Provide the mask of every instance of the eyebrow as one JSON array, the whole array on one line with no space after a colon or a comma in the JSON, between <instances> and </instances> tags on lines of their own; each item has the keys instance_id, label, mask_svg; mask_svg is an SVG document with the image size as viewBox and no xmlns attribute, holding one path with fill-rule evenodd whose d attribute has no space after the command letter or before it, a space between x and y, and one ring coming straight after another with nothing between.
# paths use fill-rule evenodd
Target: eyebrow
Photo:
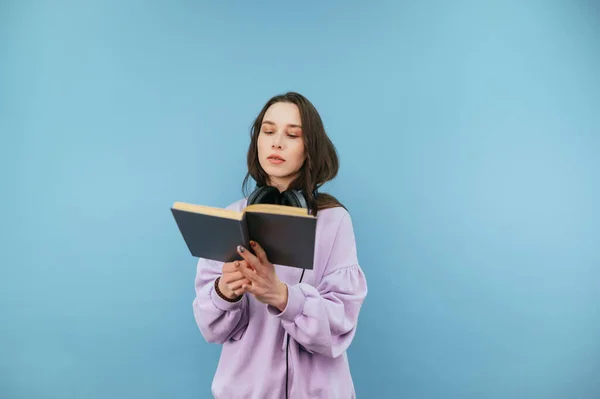
<instances>
[{"instance_id":1,"label":"eyebrow","mask_svg":"<svg viewBox=\"0 0 600 399\"><path fill-rule=\"evenodd\" d=\"M289 124L286 126L290 127L295 128L301 128L301 125L295 124ZM273 122L266 120L262 122L264 123L262 124L267 124L275 126L276 124Z\"/></svg>"}]
</instances>

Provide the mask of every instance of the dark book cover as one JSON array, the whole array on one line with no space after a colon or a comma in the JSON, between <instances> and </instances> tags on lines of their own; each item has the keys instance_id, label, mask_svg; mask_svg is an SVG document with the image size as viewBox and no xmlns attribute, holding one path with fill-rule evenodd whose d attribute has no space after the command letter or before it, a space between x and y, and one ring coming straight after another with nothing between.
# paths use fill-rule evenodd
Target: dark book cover
<instances>
[{"instance_id":1,"label":"dark book cover","mask_svg":"<svg viewBox=\"0 0 600 399\"><path fill-rule=\"evenodd\" d=\"M213 215L197 213L178 209L171 209L173 215L180 231L189 250L192 255L199 258L205 258L225 262L242 259L237 250L238 245L249 245L243 222L237 219L221 217Z\"/></svg>"},{"instance_id":2,"label":"dark book cover","mask_svg":"<svg viewBox=\"0 0 600 399\"><path fill-rule=\"evenodd\" d=\"M313 265L315 245L316 223L317 219L313 217L307 217L255 212L246 212L248 230L250 239L258 242L265 251L271 263L305 269L312 269Z\"/></svg>"},{"instance_id":3,"label":"dark book cover","mask_svg":"<svg viewBox=\"0 0 600 399\"><path fill-rule=\"evenodd\" d=\"M243 259L237 252L237 246L242 245L250 250L249 241L254 240L259 243L266 253L270 262L274 264L312 270L315 246L316 224L316 218L311 217L271 213L267 212L251 211L240 213L238 218L171 208L172 213L187 246L192 255L199 258L205 258L225 262Z\"/></svg>"}]
</instances>

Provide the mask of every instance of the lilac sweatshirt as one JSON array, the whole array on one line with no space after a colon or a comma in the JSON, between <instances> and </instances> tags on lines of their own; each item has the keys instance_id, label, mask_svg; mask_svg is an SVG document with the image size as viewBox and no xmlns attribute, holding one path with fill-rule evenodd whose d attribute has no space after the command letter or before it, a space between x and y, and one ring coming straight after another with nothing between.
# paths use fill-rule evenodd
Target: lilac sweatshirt
<instances>
[{"instance_id":1,"label":"lilac sweatshirt","mask_svg":"<svg viewBox=\"0 0 600 399\"><path fill-rule=\"evenodd\" d=\"M277 275L288 287L288 302L284 312L258 301L250 294L245 294L241 300L233 303L223 300L214 290L215 279L221 274L222 262L199 259L195 282L196 296L193 302L194 316L201 333L207 342L222 344L221 354L212 385L212 394L217 399L272 399L285 398L286 359L286 346L287 334L291 336L289 351L289 398L308 398L347 399L356 398L346 351L354 338L360 309L367 293L366 279L358 263L354 232L350 216L343 207L319 211L317 221L314 269L306 271L300 284L301 269L275 265ZM229 205L228 209L241 210L246 204L246 198Z\"/></svg>"}]
</instances>

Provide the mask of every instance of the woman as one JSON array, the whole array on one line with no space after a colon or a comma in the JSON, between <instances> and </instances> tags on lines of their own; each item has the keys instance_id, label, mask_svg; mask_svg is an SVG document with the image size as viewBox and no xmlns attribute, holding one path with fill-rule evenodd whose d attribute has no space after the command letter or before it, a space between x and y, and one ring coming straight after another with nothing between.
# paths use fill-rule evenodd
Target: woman
<instances>
[{"instance_id":1,"label":"woman","mask_svg":"<svg viewBox=\"0 0 600 399\"><path fill-rule=\"evenodd\" d=\"M332 196L316 192L318 187L337 176L338 160L334 146L327 136L318 112L306 98L294 92L271 98L265 105L253 124L247 159L248 169L243 186L251 176L259 187L272 186L283 192L290 189L302 190L311 214L317 215L316 240L313 270L303 271L299 269L271 264L259 243L251 243L252 251L238 246L241 261L223 263L202 259L198 263L195 283L196 296L193 302L194 317L206 341L223 345L212 388L214 398L257 399L298 398L355 398L355 393L346 352L355 334L360 309L367 293L366 279L358 263L352 222L346 209ZM241 210L249 201L245 197L227 208Z\"/></svg>"}]
</instances>

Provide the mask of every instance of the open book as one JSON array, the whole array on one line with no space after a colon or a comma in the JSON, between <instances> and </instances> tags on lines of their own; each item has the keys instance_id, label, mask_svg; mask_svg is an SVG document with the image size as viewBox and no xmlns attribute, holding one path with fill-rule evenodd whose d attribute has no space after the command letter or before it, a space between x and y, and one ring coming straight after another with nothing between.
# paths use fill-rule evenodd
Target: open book
<instances>
[{"instance_id":1,"label":"open book","mask_svg":"<svg viewBox=\"0 0 600 399\"><path fill-rule=\"evenodd\" d=\"M193 256L225 262L242 259L236 248L239 244L252 251L248 241L253 240L261 245L271 263L304 269L312 269L314 253L317 218L309 214L306 209L288 206L265 204L250 205L240 211L197 205L175 201L171 211L188 248Z\"/></svg>"}]
</instances>

